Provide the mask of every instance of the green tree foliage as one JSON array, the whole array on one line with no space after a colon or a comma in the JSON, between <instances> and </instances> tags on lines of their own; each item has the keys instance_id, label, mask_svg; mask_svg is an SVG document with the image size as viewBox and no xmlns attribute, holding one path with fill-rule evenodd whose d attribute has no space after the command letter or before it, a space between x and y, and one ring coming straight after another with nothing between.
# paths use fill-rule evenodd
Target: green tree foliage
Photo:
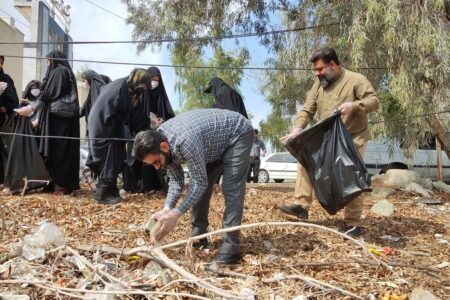
<instances>
[{"instance_id":1,"label":"green tree foliage","mask_svg":"<svg viewBox=\"0 0 450 300\"><path fill-rule=\"evenodd\" d=\"M219 35L230 34L237 25L243 30L254 27L263 27L268 22L267 7L262 0L249 3L242 1L238 4L234 1L136 1L124 0L128 7L129 15L128 22L134 25L133 38L137 40L156 40L176 38L186 38L210 35ZM200 68L176 68L175 73L177 77L175 87L180 96L181 105L183 110L197 108L211 107L214 98L209 94L202 93L204 89L213 76L219 77L238 90L243 74L243 69L227 69L222 67L236 67L241 68L248 64L249 58L248 51L236 44L237 51L225 51L219 40L199 40L195 41L168 43L167 48L171 53L171 60L174 65L181 65L196 66ZM138 52L148 47L160 47L162 43L143 43L138 43ZM204 59L210 52L213 57ZM218 68L201 68L214 66ZM239 9L244 5L244 10Z\"/></svg>"},{"instance_id":2,"label":"green tree foliage","mask_svg":"<svg viewBox=\"0 0 450 300\"><path fill-rule=\"evenodd\" d=\"M158 39L194 37L251 32L265 32L272 29L301 27L337 23L337 25L321 26L311 30L301 30L288 34L262 35L260 40L275 56L267 62L269 66L282 67L311 68L308 59L312 52L325 45L335 47L344 67L362 73L367 76L379 93L382 104L380 112L371 116L372 121L389 120L401 117L401 121L375 124L373 129L376 134L400 140L407 150L408 156L420 144L427 140L430 129L435 133L448 129L449 114L442 114L420 119L414 116L450 109L448 81L450 76L449 52L450 46L448 0L407 0L349 0L335 1L313 0L292 1L288 0L251 0L194 1L174 0L167 1L123 0L128 5L130 17L128 21L135 26L133 37L137 39ZM262 134L286 132L290 130L295 112L299 110L307 92L315 79L313 72L306 70L292 71L276 70L267 72L262 84L262 90L273 109L267 120L261 123ZM174 58L181 62L199 62L205 48L219 49L220 41L203 39L198 41L168 44ZM276 142L280 135L267 135L272 144L281 148ZM189 86L192 79L186 76L179 84ZM139 50L145 48L148 44L140 43Z\"/></svg>"},{"instance_id":3,"label":"green tree foliage","mask_svg":"<svg viewBox=\"0 0 450 300\"><path fill-rule=\"evenodd\" d=\"M180 96L181 105L184 110L199 108L210 108L214 101L212 94L205 94L203 91L213 76L219 77L239 91L239 87L243 74L243 69L224 69L219 67L234 67L241 68L247 64L249 56L245 49L241 49L237 54L225 52L219 45L215 46L213 50L213 57L207 61L203 61L201 52L195 51L191 51L183 52L186 48L181 45L173 50L171 58L174 65L187 65L203 67L218 67L216 68L176 68L175 73L178 77L175 87Z\"/></svg>"}]
</instances>

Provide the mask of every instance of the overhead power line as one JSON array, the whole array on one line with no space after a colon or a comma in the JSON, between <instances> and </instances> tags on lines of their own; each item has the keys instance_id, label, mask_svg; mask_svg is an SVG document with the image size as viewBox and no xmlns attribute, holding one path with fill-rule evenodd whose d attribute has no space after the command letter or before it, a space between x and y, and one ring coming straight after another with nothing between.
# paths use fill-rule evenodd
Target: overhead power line
<instances>
[{"instance_id":1,"label":"overhead power line","mask_svg":"<svg viewBox=\"0 0 450 300\"><path fill-rule=\"evenodd\" d=\"M285 29L262 32L257 32L237 34L216 36L191 37L185 38L171 38L148 40L136 40L102 41L65 41L59 43L61 44L125 44L148 43L146 44L157 43L184 42L190 41L213 40L220 40L251 37L272 35L289 33L325 27L334 26L342 24L341 22L333 22L335 23L322 24L302 27L298 27L289 29ZM26 44L52 44L55 42L28 42ZM17 42L0 42L0 44L24 44Z\"/></svg>"},{"instance_id":2,"label":"overhead power line","mask_svg":"<svg viewBox=\"0 0 450 300\"><path fill-rule=\"evenodd\" d=\"M103 140L116 141L121 141L125 142L132 141L135 139L123 138L104 138L78 137L56 136L51 135L45 136L33 135L16 133L12 132L4 132L0 131L0 135L13 136L19 136L37 138L51 138L55 139L78 140L98 140L105 141ZM445 111L441 111L433 113L419 115L415 115L408 118L418 118L447 113L450 113L450 109ZM372 124L390 122L394 122L401 121L407 119L407 118L394 118L386 120L374 122L369 122ZM259 136L274 136L287 134L290 132L278 132L280 133L275 133L259 134Z\"/></svg>"},{"instance_id":3,"label":"overhead power line","mask_svg":"<svg viewBox=\"0 0 450 300\"><path fill-rule=\"evenodd\" d=\"M91 1L87 0L85 0L85 1L94 6L114 16L126 21L126 18L123 17L118 14L111 11Z\"/></svg>"},{"instance_id":4,"label":"overhead power line","mask_svg":"<svg viewBox=\"0 0 450 300\"><path fill-rule=\"evenodd\" d=\"M143 67L148 66L153 66L165 68L173 68L196 69L216 69L239 70L253 70L276 71L312 71L311 68L285 67L287 68L279 67L260 67L252 66L246 67L224 66L199 66L183 65L161 64L144 63L128 62L106 61L93 60L73 59L66 59L58 58L54 60L68 61L105 64L122 65L139 66ZM14 58L37 59L51 59L53 58L41 57L30 56L10 55L3 55L6 57ZM364 67L355 69L359 70L386 70L389 68L381 67Z\"/></svg>"}]
</instances>

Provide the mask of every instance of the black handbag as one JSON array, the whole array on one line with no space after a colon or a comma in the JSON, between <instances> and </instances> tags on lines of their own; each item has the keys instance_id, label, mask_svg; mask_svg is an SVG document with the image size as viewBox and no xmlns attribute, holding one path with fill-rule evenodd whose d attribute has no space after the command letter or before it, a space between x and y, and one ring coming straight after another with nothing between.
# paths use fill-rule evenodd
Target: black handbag
<instances>
[{"instance_id":1,"label":"black handbag","mask_svg":"<svg viewBox=\"0 0 450 300\"><path fill-rule=\"evenodd\" d=\"M71 91L67 95L52 102L50 106L50 113L64 118L79 118L79 105L77 95L72 79L71 80Z\"/></svg>"}]
</instances>

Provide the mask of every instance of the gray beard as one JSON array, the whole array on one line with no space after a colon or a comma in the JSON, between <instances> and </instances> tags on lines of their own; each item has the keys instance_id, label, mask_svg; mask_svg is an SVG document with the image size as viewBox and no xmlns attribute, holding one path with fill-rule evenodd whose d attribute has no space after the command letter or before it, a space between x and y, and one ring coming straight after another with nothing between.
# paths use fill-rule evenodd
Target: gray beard
<instances>
[{"instance_id":1,"label":"gray beard","mask_svg":"<svg viewBox=\"0 0 450 300\"><path fill-rule=\"evenodd\" d=\"M323 78L319 79L319 81L320 85L324 88L328 87L330 84L330 83L326 78Z\"/></svg>"}]
</instances>

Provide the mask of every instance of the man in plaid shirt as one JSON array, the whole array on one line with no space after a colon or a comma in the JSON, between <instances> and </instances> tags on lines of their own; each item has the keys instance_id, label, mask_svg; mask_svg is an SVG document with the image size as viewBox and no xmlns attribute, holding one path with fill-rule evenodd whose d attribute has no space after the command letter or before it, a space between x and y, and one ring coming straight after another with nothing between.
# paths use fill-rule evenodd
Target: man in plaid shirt
<instances>
[{"instance_id":1,"label":"man in plaid shirt","mask_svg":"<svg viewBox=\"0 0 450 300\"><path fill-rule=\"evenodd\" d=\"M166 168L169 179L169 188L164 208L153 215L151 220L158 221L160 226L154 237L158 241L170 232L175 226L181 215L192 207L192 236L207 233L209 205L214 184L223 171L223 192L225 200L225 210L223 218L223 228L236 226L241 224L249 156L253 140L253 130L251 122L238 113L226 110L214 109L200 109L186 112L171 119L160 125L157 131L142 131L136 137L134 143L134 150L136 158L158 169ZM219 263L230 264L238 263L240 259L239 231L226 233L222 235L223 242L219 253L213 260ZM184 172L182 166L185 162L188 166L190 175L189 190L181 204L177 206L184 184ZM207 246L207 240L203 239L193 245L198 248Z\"/></svg>"}]
</instances>

